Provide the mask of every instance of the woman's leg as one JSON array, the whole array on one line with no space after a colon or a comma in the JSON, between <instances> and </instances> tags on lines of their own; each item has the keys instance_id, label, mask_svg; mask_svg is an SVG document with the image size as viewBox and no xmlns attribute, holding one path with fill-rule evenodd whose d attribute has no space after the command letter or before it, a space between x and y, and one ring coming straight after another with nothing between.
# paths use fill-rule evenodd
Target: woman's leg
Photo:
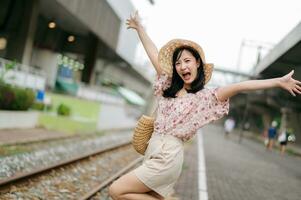
<instances>
[{"instance_id":1,"label":"woman's leg","mask_svg":"<svg viewBox=\"0 0 301 200\"><path fill-rule=\"evenodd\" d=\"M159 200L163 199L161 196L154 192L149 188L142 182L137 178L133 171L132 171L116 180L109 188L109 193L111 197L115 200L142 200L140 199L147 200Z\"/></svg>"},{"instance_id":2,"label":"woman's leg","mask_svg":"<svg viewBox=\"0 0 301 200\"><path fill-rule=\"evenodd\" d=\"M160 195L154 191L149 192L147 193L155 197L160 200L162 199L163 200L165 199Z\"/></svg>"}]
</instances>

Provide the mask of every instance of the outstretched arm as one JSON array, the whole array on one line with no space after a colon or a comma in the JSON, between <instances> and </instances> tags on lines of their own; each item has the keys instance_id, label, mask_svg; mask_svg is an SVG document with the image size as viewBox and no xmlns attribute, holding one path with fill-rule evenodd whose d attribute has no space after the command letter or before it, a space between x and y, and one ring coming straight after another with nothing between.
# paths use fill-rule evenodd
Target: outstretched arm
<instances>
[{"instance_id":1,"label":"outstretched arm","mask_svg":"<svg viewBox=\"0 0 301 200\"><path fill-rule=\"evenodd\" d=\"M126 23L128 27L126 28L130 29L131 28L136 30L140 39L149 58L156 70L157 74L161 74L162 71L159 65L158 58L158 50L154 43L153 42L147 34L144 29L140 22L138 14L137 10L133 16L131 15L129 19L127 19L127 23Z\"/></svg>"},{"instance_id":2,"label":"outstretched arm","mask_svg":"<svg viewBox=\"0 0 301 200\"><path fill-rule=\"evenodd\" d=\"M277 87L279 87L288 91L294 96L296 96L296 93L301 95L301 82L292 78L292 76L294 72L294 70L293 69L290 73L282 77L270 79L258 80L251 80L233 84L219 88L217 92L218 99L221 101L225 100L239 93L239 92L256 90L272 88Z\"/></svg>"}]
</instances>

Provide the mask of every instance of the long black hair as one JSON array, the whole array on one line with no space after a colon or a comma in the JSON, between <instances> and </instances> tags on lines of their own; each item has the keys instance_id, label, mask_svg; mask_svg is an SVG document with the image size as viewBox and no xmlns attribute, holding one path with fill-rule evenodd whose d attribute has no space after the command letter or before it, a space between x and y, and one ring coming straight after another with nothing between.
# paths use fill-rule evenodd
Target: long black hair
<instances>
[{"instance_id":1,"label":"long black hair","mask_svg":"<svg viewBox=\"0 0 301 200\"><path fill-rule=\"evenodd\" d=\"M163 92L163 97L169 98L169 97L173 98L177 98L176 97L177 92L183 88L184 82L177 72L176 69L175 64L177 60L181 57L183 51L186 50L190 52L200 64L197 70L197 75L195 79L191 84L191 89L187 89L185 90L189 93L195 93L204 88L205 82L205 78L203 66L203 62L198 52L193 48L189 46L183 46L176 49L173 54L172 63L173 69L171 86L165 90Z\"/></svg>"}]
</instances>

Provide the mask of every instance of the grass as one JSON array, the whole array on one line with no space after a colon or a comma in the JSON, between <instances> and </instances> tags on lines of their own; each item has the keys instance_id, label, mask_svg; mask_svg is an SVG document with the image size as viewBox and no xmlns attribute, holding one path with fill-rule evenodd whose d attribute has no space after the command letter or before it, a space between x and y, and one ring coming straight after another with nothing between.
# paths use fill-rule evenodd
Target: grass
<instances>
[{"instance_id":1,"label":"grass","mask_svg":"<svg viewBox=\"0 0 301 200\"><path fill-rule=\"evenodd\" d=\"M64 95L51 93L47 93L46 95L50 97L53 105L52 112L55 112L58 106L62 103L68 105L71 109L71 114L76 117L84 118L88 119L92 121L97 121L100 108L100 103L98 102L82 99L71 96Z\"/></svg>"},{"instance_id":2,"label":"grass","mask_svg":"<svg viewBox=\"0 0 301 200\"><path fill-rule=\"evenodd\" d=\"M84 133L88 133L95 132L96 130L96 125L97 125L95 121L89 122L84 122L73 120L73 119L69 117L59 116L55 116L47 114L42 113L40 116L39 120L39 124L47 129L59 131L71 134L80 133L78 134Z\"/></svg>"},{"instance_id":3,"label":"grass","mask_svg":"<svg viewBox=\"0 0 301 200\"><path fill-rule=\"evenodd\" d=\"M71 134L78 133L87 133L96 132L96 127L98 122L98 118L100 109L100 103L98 102L82 99L71 96L51 93L45 94L50 97L52 104L52 109L48 112L41 113L39 120L39 125L46 128L50 130L54 130L63 132ZM63 116L58 116L56 113L57 108L60 104L64 104L71 108L71 116L67 117Z\"/></svg>"},{"instance_id":4,"label":"grass","mask_svg":"<svg viewBox=\"0 0 301 200\"><path fill-rule=\"evenodd\" d=\"M13 145L11 146L0 146L0 158L4 156L17 154L22 153L28 151L26 148L21 147Z\"/></svg>"}]
</instances>

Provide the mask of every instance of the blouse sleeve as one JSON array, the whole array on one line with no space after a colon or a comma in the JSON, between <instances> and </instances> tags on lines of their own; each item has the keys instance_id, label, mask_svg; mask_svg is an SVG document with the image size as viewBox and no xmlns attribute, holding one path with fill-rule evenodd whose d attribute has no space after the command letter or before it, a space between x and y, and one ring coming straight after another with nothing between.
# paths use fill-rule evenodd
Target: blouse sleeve
<instances>
[{"instance_id":1,"label":"blouse sleeve","mask_svg":"<svg viewBox=\"0 0 301 200\"><path fill-rule=\"evenodd\" d=\"M204 92L202 92L198 94L200 98L199 106L197 108L199 115L198 124L198 128L202 127L202 126L211 122L219 119L228 114L229 110L229 99L222 101L218 100L217 96L217 92L218 88L214 88L212 89L204 89Z\"/></svg>"},{"instance_id":2,"label":"blouse sleeve","mask_svg":"<svg viewBox=\"0 0 301 200\"><path fill-rule=\"evenodd\" d=\"M171 84L171 80L166 73L162 72L164 73L156 75L156 78L154 84L154 95L157 96L161 96L163 95L163 91L167 89Z\"/></svg>"}]
</instances>

